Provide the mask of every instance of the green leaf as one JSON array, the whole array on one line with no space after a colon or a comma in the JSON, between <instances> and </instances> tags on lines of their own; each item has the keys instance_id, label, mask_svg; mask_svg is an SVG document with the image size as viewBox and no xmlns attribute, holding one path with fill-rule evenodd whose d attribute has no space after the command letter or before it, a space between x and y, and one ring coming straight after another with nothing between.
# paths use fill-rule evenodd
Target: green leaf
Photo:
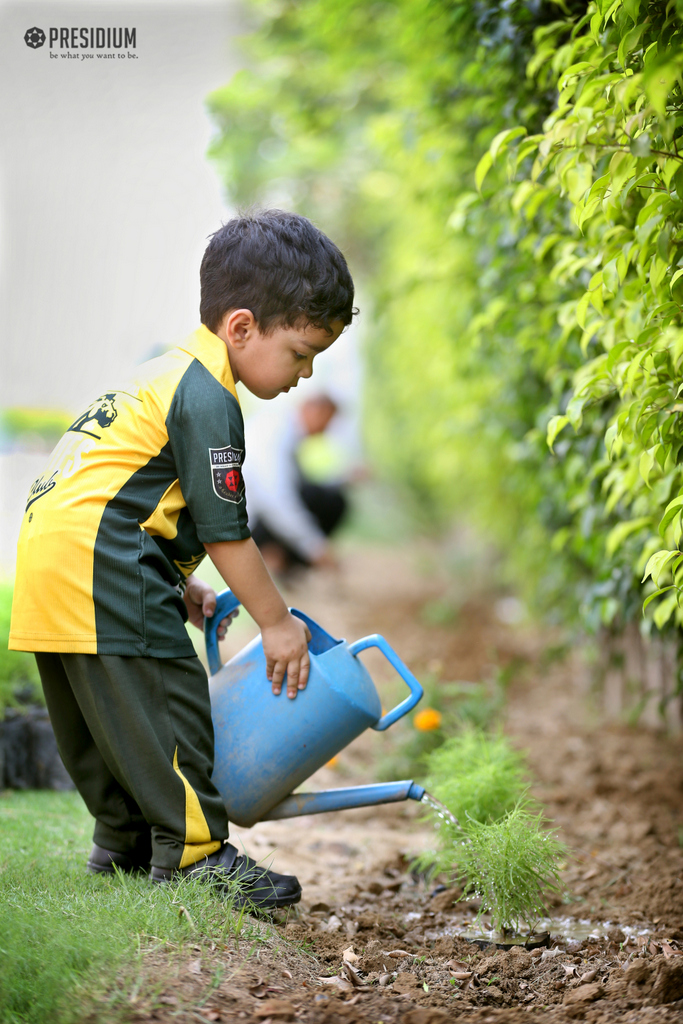
<instances>
[{"instance_id":1,"label":"green leaf","mask_svg":"<svg viewBox=\"0 0 683 1024\"><path fill-rule=\"evenodd\" d=\"M646 28L646 24L642 22L633 27L622 39L619 45L617 53L619 62L624 68L626 65L626 57L631 55L632 52L636 47L639 42L642 35Z\"/></svg>"},{"instance_id":2,"label":"green leaf","mask_svg":"<svg viewBox=\"0 0 683 1024\"><path fill-rule=\"evenodd\" d=\"M582 61L568 67L561 77L558 83L558 88L561 92L566 87L570 79L582 74L587 71L595 70L595 66L590 61Z\"/></svg>"},{"instance_id":3,"label":"green leaf","mask_svg":"<svg viewBox=\"0 0 683 1024\"><path fill-rule=\"evenodd\" d=\"M650 284L653 290L657 290L662 282L669 268L668 263L656 256L652 259L649 275Z\"/></svg>"},{"instance_id":4,"label":"green leaf","mask_svg":"<svg viewBox=\"0 0 683 1024\"><path fill-rule=\"evenodd\" d=\"M583 409L589 396L587 395L581 395L579 396L574 396L567 405L567 416L568 420L576 431L581 426Z\"/></svg>"},{"instance_id":5,"label":"green leaf","mask_svg":"<svg viewBox=\"0 0 683 1024\"><path fill-rule=\"evenodd\" d=\"M644 86L648 97L652 105L660 116L664 117L666 113L666 106L669 93L680 76L679 66L673 62L668 62L649 69L644 76Z\"/></svg>"},{"instance_id":6,"label":"green leaf","mask_svg":"<svg viewBox=\"0 0 683 1024\"><path fill-rule=\"evenodd\" d=\"M643 604L643 613L650 603L663 594L673 589L675 584L671 584L669 585L658 589L647 597Z\"/></svg>"},{"instance_id":7,"label":"green leaf","mask_svg":"<svg viewBox=\"0 0 683 1024\"><path fill-rule=\"evenodd\" d=\"M607 289L614 294L618 291L619 285L619 277L617 269L617 262L616 257L607 263L603 269L603 281Z\"/></svg>"},{"instance_id":8,"label":"green leaf","mask_svg":"<svg viewBox=\"0 0 683 1024\"><path fill-rule=\"evenodd\" d=\"M627 341L616 344L609 352L606 365L608 372L612 371L622 355L633 345L633 341Z\"/></svg>"},{"instance_id":9,"label":"green leaf","mask_svg":"<svg viewBox=\"0 0 683 1024\"><path fill-rule=\"evenodd\" d=\"M641 365L647 354L647 350L642 350L630 361L629 368L626 374L626 383L630 391L633 391L638 373L641 372Z\"/></svg>"},{"instance_id":10,"label":"green leaf","mask_svg":"<svg viewBox=\"0 0 683 1024\"><path fill-rule=\"evenodd\" d=\"M643 452L639 461L639 472L647 487L650 487L649 478L653 468L656 454L654 449L650 449L650 450Z\"/></svg>"},{"instance_id":11,"label":"green leaf","mask_svg":"<svg viewBox=\"0 0 683 1024\"><path fill-rule=\"evenodd\" d=\"M497 156L507 148L511 142L518 138L527 134L527 128L520 126L504 130L496 135L490 145L489 150L493 163L497 158Z\"/></svg>"},{"instance_id":12,"label":"green leaf","mask_svg":"<svg viewBox=\"0 0 683 1024\"><path fill-rule=\"evenodd\" d=\"M680 553L676 550L661 550L654 553L649 559L645 568L645 573L640 583L644 583L647 578L651 576L654 582L658 585L659 579L669 563L674 558Z\"/></svg>"},{"instance_id":13,"label":"green leaf","mask_svg":"<svg viewBox=\"0 0 683 1024\"><path fill-rule=\"evenodd\" d=\"M482 157L477 165L475 172L475 183L477 190L481 192L482 185L485 178L492 166L493 160L490 151L487 150Z\"/></svg>"},{"instance_id":14,"label":"green leaf","mask_svg":"<svg viewBox=\"0 0 683 1024\"><path fill-rule=\"evenodd\" d=\"M640 158L649 156L651 151L651 136L646 131L631 140L629 146L631 153L635 156Z\"/></svg>"},{"instance_id":15,"label":"green leaf","mask_svg":"<svg viewBox=\"0 0 683 1024\"><path fill-rule=\"evenodd\" d=\"M641 0L623 0L623 7L633 22L637 22Z\"/></svg>"},{"instance_id":16,"label":"green leaf","mask_svg":"<svg viewBox=\"0 0 683 1024\"><path fill-rule=\"evenodd\" d=\"M681 495L671 501L667 506L659 524L659 532L663 537L666 530L677 514L683 510L683 495Z\"/></svg>"},{"instance_id":17,"label":"green leaf","mask_svg":"<svg viewBox=\"0 0 683 1024\"><path fill-rule=\"evenodd\" d=\"M584 330L586 326L586 317L590 300L590 293L586 292L579 301L576 306L576 320L579 326Z\"/></svg>"},{"instance_id":18,"label":"green leaf","mask_svg":"<svg viewBox=\"0 0 683 1024\"><path fill-rule=\"evenodd\" d=\"M554 415L549 422L547 428L546 442L551 451L554 451L554 442L560 432L569 422L569 418L565 415Z\"/></svg>"},{"instance_id":19,"label":"green leaf","mask_svg":"<svg viewBox=\"0 0 683 1024\"><path fill-rule=\"evenodd\" d=\"M676 588L657 607L653 615L653 620L658 629L662 629L670 619L678 605L678 592Z\"/></svg>"},{"instance_id":20,"label":"green leaf","mask_svg":"<svg viewBox=\"0 0 683 1024\"><path fill-rule=\"evenodd\" d=\"M618 424L612 423L608 428L605 434L605 443L608 454L611 458L616 439L618 434Z\"/></svg>"}]
</instances>

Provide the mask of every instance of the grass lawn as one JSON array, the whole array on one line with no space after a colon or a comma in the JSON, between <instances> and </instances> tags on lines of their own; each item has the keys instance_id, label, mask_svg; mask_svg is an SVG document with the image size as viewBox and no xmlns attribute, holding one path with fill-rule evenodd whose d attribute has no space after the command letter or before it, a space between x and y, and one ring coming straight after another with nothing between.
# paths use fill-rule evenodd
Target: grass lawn
<instances>
[{"instance_id":1,"label":"grass lawn","mask_svg":"<svg viewBox=\"0 0 683 1024\"><path fill-rule=\"evenodd\" d=\"M185 881L177 887L152 886L144 876L89 876L84 867L91 843L92 821L79 796L74 793L4 791L0 795L0 1021L4 1024L51 1021L60 1024L91 1019L103 1024L129 1020L134 1006L139 1010L141 1001L151 1010L174 969L174 961L192 949L222 950L242 942L245 957L254 946L268 941L268 929L245 916L231 913L225 899L217 898L205 884ZM197 1007L221 981L220 968L207 977L204 992L193 991L192 1004Z\"/></svg>"}]
</instances>

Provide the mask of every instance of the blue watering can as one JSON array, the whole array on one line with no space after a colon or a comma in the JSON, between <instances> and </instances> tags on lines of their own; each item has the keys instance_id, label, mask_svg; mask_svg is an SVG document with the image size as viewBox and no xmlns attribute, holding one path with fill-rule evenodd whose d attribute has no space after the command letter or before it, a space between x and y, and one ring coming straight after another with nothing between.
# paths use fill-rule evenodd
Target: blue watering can
<instances>
[{"instance_id":1,"label":"blue watering can","mask_svg":"<svg viewBox=\"0 0 683 1024\"><path fill-rule=\"evenodd\" d=\"M423 696L423 688L382 636L372 635L350 644L331 636L316 622L295 608L290 611L307 625L311 633L309 648L311 666L307 687L292 701L283 693L276 698L266 677L266 661L260 635L222 667L218 649L217 632L220 621L241 603L229 589L219 593L214 617L205 620L206 647L211 675L210 692L215 739L213 780L225 803L231 823L250 828L255 822L411 799L421 800L425 789L411 780L306 793L293 793L296 788L368 727L383 731L411 710ZM383 716L380 699L371 678L357 654L377 646L412 691L398 706Z\"/></svg>"}]
</instances>

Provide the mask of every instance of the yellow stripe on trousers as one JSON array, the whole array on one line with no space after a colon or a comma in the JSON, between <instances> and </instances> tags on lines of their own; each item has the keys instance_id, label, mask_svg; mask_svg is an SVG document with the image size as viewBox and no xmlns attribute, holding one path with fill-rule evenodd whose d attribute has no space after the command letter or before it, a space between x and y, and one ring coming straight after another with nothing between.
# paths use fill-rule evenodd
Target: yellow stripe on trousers
<instances>
[{"instance_id":1,"label":"yellow stripe on trousers","mask_svg":"<svg viewBox=\"0 0 683 1024\"><path fill-rule=\"evenodd\" d=\"M221 845L220 840L212 840L209 828L197 795L180 769L178 762L178 749L176 745L173 761L173 767L185 786L186 804L185 812L186 826L185 845L179 867L184 868L211 854L219 849Z\"/></svg>"}]
</instances>

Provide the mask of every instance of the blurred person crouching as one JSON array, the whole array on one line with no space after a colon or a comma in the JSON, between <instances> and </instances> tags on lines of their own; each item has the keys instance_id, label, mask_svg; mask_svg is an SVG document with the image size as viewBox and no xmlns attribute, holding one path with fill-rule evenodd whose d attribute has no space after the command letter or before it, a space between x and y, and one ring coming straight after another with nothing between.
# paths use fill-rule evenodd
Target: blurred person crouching
<instances>
[{"instance_id":1,"label":"blurred person crouching","mask_svg":"<svg viewBox=\"0 0 683 1024\"><path fill-rule=\"evenodd\" d=\"M320 393L306 398L297 407L269 408L246 422L246 447L249 458L250 474L247 486L247 503L251 533L270 571L281 575L299 567L337 568L337 561L328 539L340 524L348 507L343 482L318 483L308 479L302 471L298 456L305 439L325 432L338 411L338 405L328 394Z\"/></svg>"}]
</instances>

